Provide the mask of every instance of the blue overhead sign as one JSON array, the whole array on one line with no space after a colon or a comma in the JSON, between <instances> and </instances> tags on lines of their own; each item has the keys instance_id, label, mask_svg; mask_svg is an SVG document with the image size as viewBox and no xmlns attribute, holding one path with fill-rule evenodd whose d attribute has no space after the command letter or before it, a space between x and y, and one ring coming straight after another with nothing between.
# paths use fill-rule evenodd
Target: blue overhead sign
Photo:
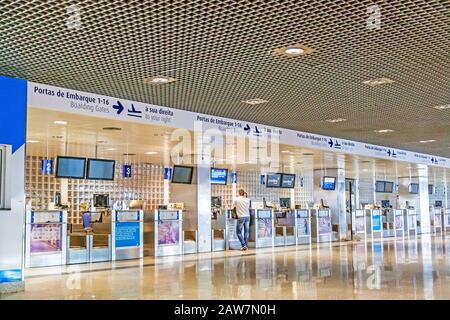
<instances>
[{"instance_id":1,"label":"blue overhead sign","mask_svg":"<svg viewBox=\"0 0 450 320\"><path fill-rule=\"evenodd\" d=\"M201 130L216 129L229 135L248 137L252 136L261 137L267 139L275 139L274 143L278 143L307 148L326 150L333 150L344 153L386 159L393 159L414 163L440 166L450 168L450 159L431 155L418 153L365 143L298 131L274 127L255 123L243 122L238 120L203 114L159 106L94 94L28 82L28 102L31 107L86 115L117 120L122 120L147 124L192 130L201 126Z\"/></svg>"}]
</instances>

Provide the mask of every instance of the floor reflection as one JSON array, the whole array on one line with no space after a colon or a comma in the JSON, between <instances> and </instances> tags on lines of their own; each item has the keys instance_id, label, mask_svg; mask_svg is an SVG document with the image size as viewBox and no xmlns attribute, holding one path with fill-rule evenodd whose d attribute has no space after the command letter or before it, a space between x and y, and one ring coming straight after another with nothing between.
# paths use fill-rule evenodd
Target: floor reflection
<instances>
[{"instance_id":1,"label":"floor reflection","mask_svg":"<svg viewBox=\"0 0 450 320\"><path fill-rule=\"evenodd\" d=\"M105 264L103 269L93 270L88 266L73 266L58 274L35 276L26 279L26 292L4 296L1 299L236 299L240 300L253 299L448 299L450 295L450 236L436 234L430 235L410 236L327 244L325 243L282 248L251 250L244 253L234 251L198 256L194 255L154 259L147 258L144 263L136 261L111 270L112 264Z\"/></svg>"}]
</instances>

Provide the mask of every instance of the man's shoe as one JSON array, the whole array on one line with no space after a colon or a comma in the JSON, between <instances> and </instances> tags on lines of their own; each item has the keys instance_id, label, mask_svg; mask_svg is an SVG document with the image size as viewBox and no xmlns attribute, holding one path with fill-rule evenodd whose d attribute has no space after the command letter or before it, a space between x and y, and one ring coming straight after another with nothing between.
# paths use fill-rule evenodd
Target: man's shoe
<instances>
[{"instance_id":1,"label":"man's shoe","mask_svg":"<svg viewBox=\"0 0 450 320\"><path fill-rule=\"evenodd\" d=\"M241 251L245 251L247 249L245 247L241 247L240 250Z\"/></svg>"}]
</instances>

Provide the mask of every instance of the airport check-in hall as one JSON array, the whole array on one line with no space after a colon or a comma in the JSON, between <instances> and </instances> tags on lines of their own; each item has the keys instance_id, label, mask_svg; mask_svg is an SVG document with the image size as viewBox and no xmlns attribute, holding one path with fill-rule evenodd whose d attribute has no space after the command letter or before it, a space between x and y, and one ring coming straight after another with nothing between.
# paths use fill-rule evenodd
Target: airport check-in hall
<instances>
[{"instance_id":1,"label":"airport check-in hall","mask_svg":"<svg viewBox=\"0 0 450 320\"><path fill-rule=\"evenodd\" d=\"M0 33L4 35L0 49L0 99L3 103L0 131L0 299L87 299L274 300L449 299L450 293L450 113L449 4L442 1L348 1L336 3L325 1L185 1L163 2L80 1L76 4L33 0L0 2Z\"/></svg>"}]
</instances>

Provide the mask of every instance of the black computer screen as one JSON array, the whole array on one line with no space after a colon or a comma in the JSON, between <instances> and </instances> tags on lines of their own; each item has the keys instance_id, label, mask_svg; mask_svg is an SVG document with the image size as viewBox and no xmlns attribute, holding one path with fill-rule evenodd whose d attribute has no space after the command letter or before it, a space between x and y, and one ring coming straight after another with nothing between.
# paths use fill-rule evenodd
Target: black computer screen
<instances>
[{"instance_id":1,"label":"black computer screen","mask_svg":"<svg viewBox=\"0 0 450 320\"><path fill-rule=\"evenodd\" d=\"M95 159L88 159L87 170L87 179L98 180L114 180L115 166L115 160Z\"/></svg>"},{"instance_id":2,"label":"black computer screen","mask_svg":"<svg viewBox=\"0 0 450 320\"><path fill-rule=\"evenodd\" d=\"M280 188L281 186L281 182L282 174L280 173L273 173L267 175L267 182L266 186L269 188Z\"/></svg>"},{"instance_id":3,"label":"black computer screen","mask_svg":"<svg viewBox=\"0 0 450 320\"><path fill-rule=\"evenodd\" d=\"M283 188L294 188L295 186L295 181L296 177L295 174L287 174L283 173L282 175L282 179L281 186Z\"/></svg>"},{"instance_id":4,"label":"black computer screen","mask_svg":"<svg viewBox=\"0 0 450 320\"><path fill-rule=\"evenodd\" d=\"M57 159L56 177L58 178L85 179L85 175L86 159L84 158L72 157L58 156Z\"/></svg>"},{"instance_id":5,"label":"black computer screen","mask_svg":"<svg viewBox=\"0 0 450 320\"><path fill-rule=\"evenodd\" d=\"M419 184L415 183L411 183L409 186L409 193L414 194L418 194L419 192Z\"/></svg>"},{"instance_id":6,"label":"black computer screen","mask_svg":"<svg viewBox=\"0 0 450 320\"><path fill-rule=\"evenodd\" d=\"M193 167L175 165L173 168L172 183L189 184L193 183L192 182L193 171Z\"/></svg>"},{"instance_id":7,"label":"black computer screen","mask_svg":"<svg viewBox=\"0 0 450 320\"><path fill-rule=\"evenodd\" d=\"M280 207L285 208L290 208L291 206L291 198L280 198Z\"/></svg>"}]
</instances>

